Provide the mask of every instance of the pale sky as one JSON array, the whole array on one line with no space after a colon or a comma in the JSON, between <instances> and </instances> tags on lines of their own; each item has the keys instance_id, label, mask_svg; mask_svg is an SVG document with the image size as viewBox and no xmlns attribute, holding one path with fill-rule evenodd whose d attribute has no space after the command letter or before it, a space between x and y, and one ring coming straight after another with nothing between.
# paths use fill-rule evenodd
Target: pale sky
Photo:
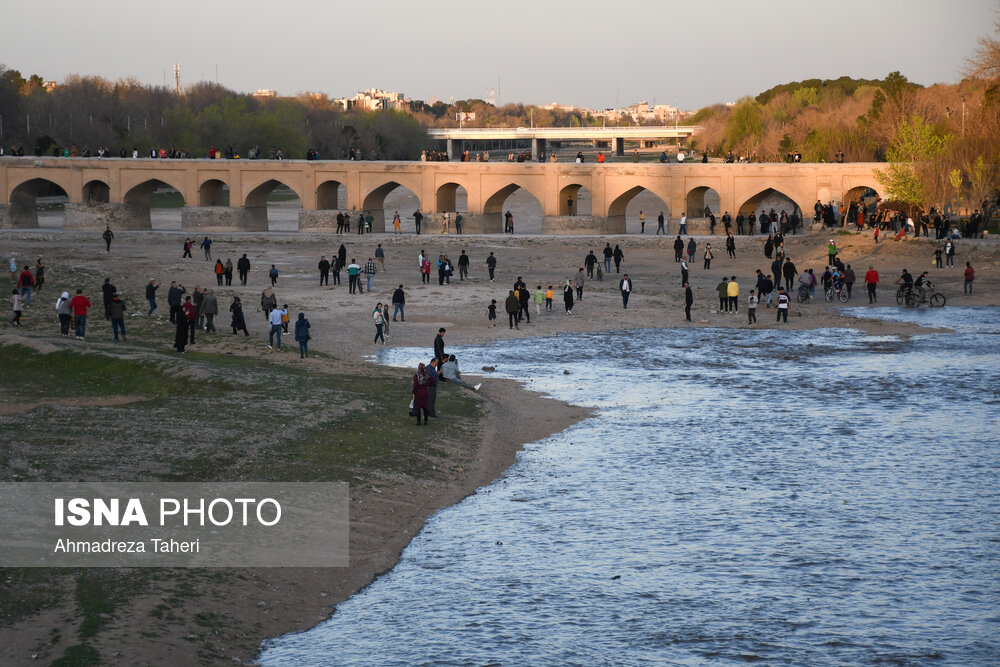
<instances>
[{"instance_id":1,"label":"pale sky","mask_svg":"<svg viewBox=\"0 0 1000 667\"><path fill-rule=\"evenodd\" d=\"M161 4L129 0L0 0L0 65L60 82L67 74L98 75L112 80L132 76L147 84L173 84L173 63L180 63L182 84L211 79L243 93L267 87L287 96L309 91L340 97L371 87L400 92L414 99L486 98L488 88L499 86L499 102L560 103L603 108L645 100L690 109L758 93L774 85L809 78L881 78L895 69L919 84L954 83L978 36L993 34L998 0L683 0L551 0L352 0L290 0L284 3L259 0L173 0Z\"/></svg>"}]
</instances>

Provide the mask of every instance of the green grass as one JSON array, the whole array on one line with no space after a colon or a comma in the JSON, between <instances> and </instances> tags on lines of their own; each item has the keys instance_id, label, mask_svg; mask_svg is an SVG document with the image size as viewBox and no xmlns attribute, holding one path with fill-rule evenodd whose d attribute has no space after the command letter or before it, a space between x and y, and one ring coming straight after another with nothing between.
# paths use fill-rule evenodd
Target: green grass
<instances>
[{"instance_id":1,"label":"green grass","mask_svg":"<svg viewBox=\"0 0 1000 667\"><path fill-rule=\"evenodd\" d=\"M27 401L37 397L54 398L81 397L85 396L102 397L125 395L153 398L207 391L226 387L222 382L205 383L170 375L154 364L125 360L99 354L82 354L72 351L61 351L43 355L23 345L0 346L0 364L5 370L5 382L0 391L0 396L7 400L22 398Z\"/></svg>"}]
</instances>

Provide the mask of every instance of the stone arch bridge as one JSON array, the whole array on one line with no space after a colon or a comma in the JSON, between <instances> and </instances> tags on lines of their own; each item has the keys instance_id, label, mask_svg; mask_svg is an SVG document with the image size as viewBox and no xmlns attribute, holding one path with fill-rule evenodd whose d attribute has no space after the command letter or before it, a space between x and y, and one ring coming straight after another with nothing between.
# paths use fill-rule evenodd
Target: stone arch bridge
<instances>
[{"instance_id":1,"label":"stone arch bridge","mask_svg":"<svg viewBox=\"0 0 1000 667\"><path fill-rule=\"evenodd\" d=\"M443 162L105 159L0 157L0 228L37 228L37 195L47 183L59 187L67 196L65 228L70 229L150 229L150 199L156 187L173 187L183 199L182 229L194 231L262 231L268 228L266 201L273 189L285 184L302 202L298 225L301 231L334 231L338 210L372 213L374 232L386 231L387 218L383 203L387 194L400 186L414 193L424 214L427 231L439 230L443 211L456 211L456 194L464 188L467 204L463 214L466 233L500 233L506 198L519 188L528 191L540 203L543 234L623 234L626 208L630 200L645 189L663 201L666 215L676 219L685 211L692 218L702 217L706 193L713 189L720 199L717 213L755 210L765 198L776 193L786 196L810 218L815 202L845 201L860 197L868 189L880 191L873 163L826 164L822 163L702 164ZM575 215L575 201L583 188L591 195L591 215ZM648 217L654 222L658 210Z\"/></svg>"}]
</instances>

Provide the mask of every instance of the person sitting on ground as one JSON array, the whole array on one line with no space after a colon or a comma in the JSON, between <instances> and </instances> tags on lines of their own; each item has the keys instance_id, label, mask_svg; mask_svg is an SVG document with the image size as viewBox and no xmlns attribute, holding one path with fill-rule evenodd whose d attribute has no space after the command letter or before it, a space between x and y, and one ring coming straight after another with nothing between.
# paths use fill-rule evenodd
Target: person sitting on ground
<instances>
[{"instance_id":1,"label":"person sitting on ground","mask_svg":"<svg viewBox=\"0 0 1000 667\"><path fill-rule=\"evenodd\" d=\"M455 355L450 355L447 361L441 364L439 371L441 380L459 385L463 387L478 391L482 383L473 386L462 379L457 360Z\"/></svg>"}]
</instances>

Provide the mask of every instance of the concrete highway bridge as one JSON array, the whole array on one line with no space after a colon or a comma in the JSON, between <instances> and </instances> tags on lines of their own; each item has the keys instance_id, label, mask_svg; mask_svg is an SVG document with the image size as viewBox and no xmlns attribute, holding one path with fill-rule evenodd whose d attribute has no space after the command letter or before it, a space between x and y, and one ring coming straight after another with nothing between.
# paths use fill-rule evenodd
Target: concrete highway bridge
<instances>
[{"instance_id":1,"label":"concrete highway bridge","mask_svg":"<svg viewBox=\"0 0 1000 667\"><path fill-rule=\"evenodd\" d=\"M192 231L267 231L267 197L284 184L300 198L299 231L334 232L338 211L366 212L374 217L372 232L383 232L391 221L383 207L387 193L401 186L413 193L425 215L425 232L440 231L443 212L456 212L457 193L464 189L467 204L462 212L466 233L501 233L506 198L521 188L541 204L543 234L624 234L626 205L643 190L661 199L666 213L676 220L684 211L701 218L706 193L714 189L720 205L716 214L756 211L762 201L778 192L788 198L810 218L816 200L837 202L860 198L868 189L880 192L875 163L824 164L820 163L708 164L439 162L119 159L0 157L0 228L37 228L38 192L63 190L67 198L64 228L134 230L151 229L150 204L153 191L167 185L182 196L181 228ZM578 215L577 199L584 188L590 195L590 215Z\"/></svg>"},{"instance_id":2,"label":"concrete highway bridge","mask_svg":"<svg viewBox=\"0 0 1000 667\"><path fill-rule=\"evenodd\" d=\"M483 128L436 128L428 130L429 138L446 142L447 154L453 159L458 159L465 149L465 142L480 144L493 141L530 142L532 155L536 156L545 151L548 143L559 146L564 142L590 142L596 145L607 144L619 157L625 154L625 140L643 143L662 143L666 141L682 141L691 137L699 128L695 126L640 126L618 127L605 127Z\"/></svg>"}]
</instances>

